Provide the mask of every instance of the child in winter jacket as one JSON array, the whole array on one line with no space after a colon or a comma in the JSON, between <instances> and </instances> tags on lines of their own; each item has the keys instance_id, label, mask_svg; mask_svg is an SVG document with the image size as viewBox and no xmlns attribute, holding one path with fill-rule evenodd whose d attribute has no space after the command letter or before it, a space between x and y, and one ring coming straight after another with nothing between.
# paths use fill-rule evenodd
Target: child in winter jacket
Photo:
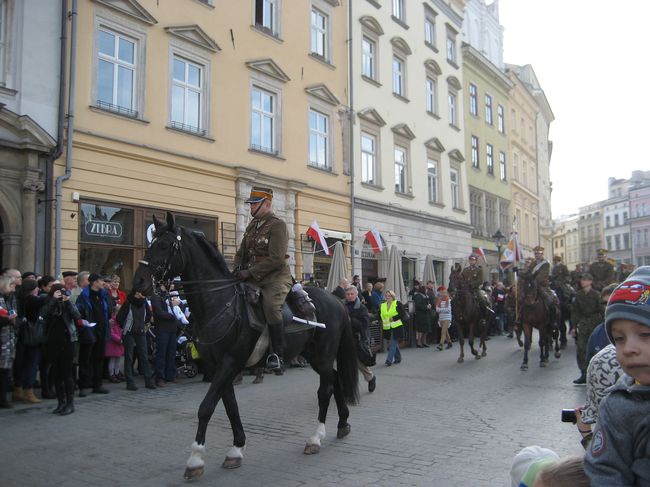
<instances>
[{"instance_id":1,"label":"child in winter jacket","mask_svg":"<svg viewBox=\"0 0 650 487\"><path fill-rule=\"evenodd\" d=\"M110 331L110 337L107 337L105 344L105 356L108 360L108 369L110 378L110 382L115 383L120 382L120 378L121 374L119 365L120 361L120 358L124 356L124 347L122 339L123 331L114 314L109 321Z\"/></svg>"}]
</instances>

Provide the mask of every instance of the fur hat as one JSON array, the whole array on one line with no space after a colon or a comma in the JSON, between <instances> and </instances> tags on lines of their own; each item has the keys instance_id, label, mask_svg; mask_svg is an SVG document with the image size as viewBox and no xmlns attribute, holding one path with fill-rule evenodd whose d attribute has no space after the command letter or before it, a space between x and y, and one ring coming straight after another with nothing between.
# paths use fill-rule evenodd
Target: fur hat
<instances>
[{"instance_id":1,"label":"fur hat","mask_svg":"<svg viewBox=\"0 0 650 487\"><path fill-rule=\"evenodd\" d=\"M650 327L650 266L643 266L638 268L626 278L626 280L615 289L609 299L605 315L605 324L608 337L613 344L611 332L611 328L613 321L621 319L634 321L646 326Z\"/></svg>"}]
</instances>

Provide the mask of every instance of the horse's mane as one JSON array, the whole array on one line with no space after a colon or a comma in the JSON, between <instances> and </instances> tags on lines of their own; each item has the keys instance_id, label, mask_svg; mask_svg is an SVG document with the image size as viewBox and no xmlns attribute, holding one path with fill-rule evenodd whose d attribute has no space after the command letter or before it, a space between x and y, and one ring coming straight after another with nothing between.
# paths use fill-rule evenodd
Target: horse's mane
<instances>
[{"instance_id":1,"label":"horse's mane","mask_svg":"<svg viewBox=\"0 0 650 487\"><path fill-rule=\"evenodd\" d=\"M208 241L204 234L201 232L194 231L181 227L184 232L193 236L197 242L207 253L210 258L212 258L217 265L218 269L226 276L232 276L231 272L223 256L212 242Z\"/></svg>"}]
</instances>

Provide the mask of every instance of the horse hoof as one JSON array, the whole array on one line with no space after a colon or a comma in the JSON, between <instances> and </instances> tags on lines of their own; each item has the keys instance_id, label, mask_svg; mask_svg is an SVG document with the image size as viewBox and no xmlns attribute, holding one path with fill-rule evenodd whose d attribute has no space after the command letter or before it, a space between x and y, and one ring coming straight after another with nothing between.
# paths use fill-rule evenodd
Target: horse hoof
<instances>
[{"instance_id":1,"label":"horse hoof","mask_svg":"<svg viewBox=\"0 0 650 487\"><path fill-rule=\"evenodd\" d=\"M487 352L485 351L484 350L481 354L482 357L486 357L487 356Z\"/></svg>"},{"instance_id":2,"label":"horse hoof","mask_svg":"<svg viewBox=\"0 0 650 487\"><path fill-rule=\"evenodd\" d=\"M463 357L459 357L457 361L457 363L462 363L464 362L464 358Z\"/></svg>"},{"instance_id":3,"label":"horse hoof","mask_svg":"<svg viewBox=\"0 0 650 487\"><path fill-rule=\"evenodd\" d=\"M528 365L524 364L522 366L521 364L520 370L524 371L528 370Z\"/></svg>"},{"instance_id":4,"label":"horse hoof","mask_svg":"<svg viewBox=\"0 0 650 487\"><path fill-rule=\"evenodd\" d=\"M202 466L200 467L192 467L194 468L187 467L184 474L184 480L189 481L190 481L203 475L204 471L204 467Z\"/></svg>"},{"instance_id":5,"label":"horse hoof","mask_svg":"<svg viewBox=\"0 0 650 487\"><path fill-rule=\"evenodd\" d=\"M339 439L343 438L349 434L351 430L351 426L347 423L344 427L340 428L338 428L337 433L337 438Z\"/></svg>"},{"instance_id":6,"label":"horse hoof","mask_svg":"<svg viewBox=\"0 0 650 487\"><path fill-rule=\"evenodd\" d=\"M554 355L555 357L557 359L561 358L561 354L559 351L557 353L556 351Z\"/></svg>"},{"instance_id":7,"label":"horse hoof","mask_svg":"<svg viewBox=\"0 0 650 487\"><path fill-rule=\"evenodd\" d=\"M481 359L481 355L477 353L477 354L474 355L474 356L476 360L480 360Z\"/></svg>"},{"instance_id":8,"label":"horse hoof","mask_svg":"<svg viewBox=\"0 0 650 487\"><path fill-rule=\"evenodd\" d=\"M223 463L222 464L222 468L227 469L231 469L238 468L241 466L242 462L242 458L240 457L236 457L232 458L226 457Z\"/></svg>"},{"instance_id":9,"label":"horse hoof","mask_svg":"<svg viewBox=\"0 0 650 487\"><path fill-rule=\"evenodd\" d=\"M305 444L304 454L309 455L317 454L320 450L320 446L315 444L309 445L311 444Z\"/></svg>"}]
</instances>

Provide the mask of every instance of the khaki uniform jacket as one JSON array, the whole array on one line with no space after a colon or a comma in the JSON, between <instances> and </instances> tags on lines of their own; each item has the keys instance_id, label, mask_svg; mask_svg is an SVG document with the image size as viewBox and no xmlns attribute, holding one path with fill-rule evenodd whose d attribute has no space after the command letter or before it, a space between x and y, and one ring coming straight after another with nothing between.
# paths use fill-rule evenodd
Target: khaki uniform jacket
<instances>
[{"instance_id":1,"label":"khaki uniform jacket","mask_svg":"<svg viewBox=\"0 0 650 487\"><path fill-rule=\"evenodd\" d=\"M528 270L535 278L538 287L542 287L547 288L549 285L550 263L543 259L540 263L536 262L531 263L531 265ZM539 263L539 266L535 272L535 269Z\"/></svg>"},{"instance_id":2,"label":"khaki uniform jacket","mask_svg":"<svg viewBox=\"0 0 650 487\"><path fill-rule=\"evenodd\" d=\"M551 277L552 281L558 284L562 284L567 283L568 285L571 281L571 277L568 268L563 263L559 263L554 265L551 273Z\"/></svg>"},{"instance_id":3,"label":"khaki uniform jacket","mask_svg":"<svg viewBox=\"0 0 650 487\"><path fill-rule=\"evenodd\" d=\"M603 312L601 304L600 293L592 289L587 294L582 290L578 291L576 295L572 310L571 318L574 325L580 325L595 326L603 321Z\"/></svg>"},{"instance_id":4,"label":"khaki uniform jacket","mask_svg":"<svg viewBox=\"0 0 650 487\"><path fill-rule=\"evenodd\" d=\"M468 266L463 269L461 274L461 278L469 285L470 289L474 290L478 290L483 283L483 279L482 270L481 266Z\"/></svg>"},{"instance_id":5,"label":"khaki uniform jacket","mask_svg":"<svg viewBox=\"0 0 650 487\"><path fill-rule=\"evenodd\" d=\"M615 282L616 276L613 266L608 262L595 261L590 266L589 271L593 278L592 288L599 291L611 283Z\"/></svg>"},{"instance_id":6,"label":"khaki uniform jacket","mask_svg":"<svg viewBox=\"0 0 650 487\"><path fill-rule=\"evenodd\" d=\"M234 263L242 269L248 269L251 273L255 284L263 288L271 284L285 283L290 286L292 281L287 254L289 238L285 222L276 217L273 213L269 214L261 218L254 218L247 227L240 246L235 256Z\"/></svg>"}]
</instances>

